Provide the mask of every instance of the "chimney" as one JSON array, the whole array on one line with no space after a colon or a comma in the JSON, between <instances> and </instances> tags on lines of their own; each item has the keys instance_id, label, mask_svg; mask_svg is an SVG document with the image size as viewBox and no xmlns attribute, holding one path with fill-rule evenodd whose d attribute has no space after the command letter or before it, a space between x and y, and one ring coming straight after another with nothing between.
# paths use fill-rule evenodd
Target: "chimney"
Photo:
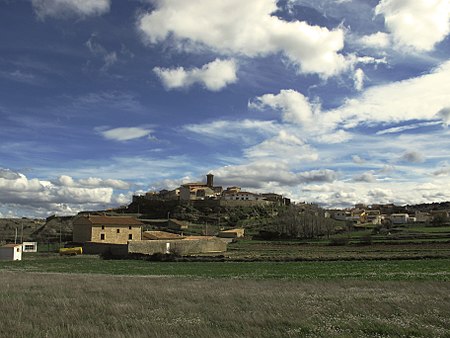
<instances>
[{"instance_id":1,"label":"chimney","mask_svg":"<svg viewBox=\"0 0 450 338\"><path fill-rule=\"evenodd\" d=\"M213 181L214 175L212 174L208 174L206 175L207 179L207 186L210 188L214 187L213 186Z\"/></svg>"}]
</instances>

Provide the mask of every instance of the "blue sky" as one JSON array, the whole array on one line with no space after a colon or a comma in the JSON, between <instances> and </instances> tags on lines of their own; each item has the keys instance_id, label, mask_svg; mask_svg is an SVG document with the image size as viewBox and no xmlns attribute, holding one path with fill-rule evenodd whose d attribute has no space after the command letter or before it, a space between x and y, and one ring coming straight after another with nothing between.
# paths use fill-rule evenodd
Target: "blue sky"
<instances>
[{"instance_id":1,"label":"blue sky","mask_svg":"<svg viewBox=\"0 0 450 338\"><path fill-rule=\"evenodd\" d=\"M327 207L343 207L358 203L388 203L407 204L450 200L450 142L448 124L450 120L450 2L446 0L245 0L28 0L0 0L0 217L31 216L42 217L51 214L72 214L81 210L107 208L130 203L132 195L165 188L174 188L185 182L203 180L206 173L215 173L215 184L238 185L249 191L282 193L296 201L315 202Z\"/></svg>"}]
</instances>

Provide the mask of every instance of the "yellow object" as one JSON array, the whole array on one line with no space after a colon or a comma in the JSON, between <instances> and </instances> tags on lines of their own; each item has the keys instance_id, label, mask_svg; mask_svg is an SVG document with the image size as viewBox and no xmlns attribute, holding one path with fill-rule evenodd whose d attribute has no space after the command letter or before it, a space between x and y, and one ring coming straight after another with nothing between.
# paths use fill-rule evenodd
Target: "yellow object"
<instances>
[{"instance_id":1,"label":"yellow object","mask_svg":"<svg viewBox=\"0 0 450 338\"><path fill-rule=\"evenodd\" d=\"M74 247L70 248L60 248L59 250L59 254L62 255L78 255L82 254L82 247Z\"/></svg>"}]
</instances>

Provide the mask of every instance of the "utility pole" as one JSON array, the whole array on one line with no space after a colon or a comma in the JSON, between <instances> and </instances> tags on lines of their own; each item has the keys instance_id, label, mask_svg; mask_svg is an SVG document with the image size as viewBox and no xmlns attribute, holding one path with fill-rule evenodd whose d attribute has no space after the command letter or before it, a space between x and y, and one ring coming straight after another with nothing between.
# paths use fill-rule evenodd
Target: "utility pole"
<instances>
[{"instance_id":1,"label":"utility pole","mask_svg":"<svg viewBox=\"0 0 450 338\"><path fill-rule=\"evenodd\" d=\"M17 244L17 240L18 232L17 227L15 227L15 238L14 243Z\"/></svg>"}]
</instances>

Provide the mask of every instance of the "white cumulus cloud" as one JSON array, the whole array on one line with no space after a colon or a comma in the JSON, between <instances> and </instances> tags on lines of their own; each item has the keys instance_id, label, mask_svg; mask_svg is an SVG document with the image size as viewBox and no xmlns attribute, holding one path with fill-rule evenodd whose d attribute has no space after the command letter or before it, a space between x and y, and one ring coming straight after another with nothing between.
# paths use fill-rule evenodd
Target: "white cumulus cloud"
<instances>
[{"instance_id":1,"label":"white cumulus cloud","mask_svg":"<svg viewBox=\"0 0 450 338\"><path fill-rule=\"evenodd\" d=\"M379 49L383 49L389 47L391 43L389 34L382 32L379 32L368 35L362 36L359 40L359 41L362 45L370 48Z\"/></svg>"},{"instance_id":2,"label":"white cumulus cloud","mask_svg":"<svg viewBox=\"0 0 450 338\"><path fill-rule=\"evenodd\" d=\"M387 29L391 32L395 44L401 47L411 48L418 51L429 51L433 49L436 44L440 42L449 34L450 28L450 2L447 0L381 0L375 9L375 13L379 15L383 15Z\"/></svg>"},{"instance_id":3,"label":"white cumulus cloud","mask_svg":"<svg viewBox=\"0 0 450 338\"><path fill-rule=\"evenodd\" d=\"M140 17L137 24L146 42L156 43L171 39L177 42L177 46L189 46L189 48L206 49L225 55L241 55L249 57L256 57L279 53L284 55L293 63L298 66L298 71L302 73L316 73L324 77L335 75L348 68L349 62L340 52L344 46L344 31L340 27L332 30L325 27L313 26L301 21L287 22L271 14L277 11L277 0L229 0L225 1L216 0L179 1L173 0L156 0L155 5L156 9Z\"/></svg>"},{"instance_id":4,"label":"white cumulus cloud","mask_svg":"<svg viewBox=\"0 0 450 338\"><path fill-rule=\"evenodd\" d=\"M196 83L200 83L207 89L213 91L219 91L228 85L237 82L237 65L235 60L223 60L217 59L199 68L194 68L186 70L182 67L174 68L165 68L155 67L153 70L163 83L164 86L168 89L187 88Z\"/></svg>"},{"instance_id":5,"label":"white cumulus cloud","mask_svg":"<svg viewBox=\"0 0 450 338\"><path fill-rule=\"evenodd\" d=\"M0 207L4 207L13 206L14 209L26 210L35 215L40 214L43 216L56 212L60 214L72 214L82 210L94 208L103 208L108 205L113 206L117 199L114 193L114 189L125 189L129 188L129 184L123 181L108 179L104 180L96 178L92 178L76 180L69 176L65 175L61 176L53 182L34 178L30 179L24 174L6 170L7 175L0 175Z\"/></svg>"},{"instance_id":6,"label":"white cumulus cloud","mask_svg":"<svg viewBox=\"0 0 450 338\"><path fill-rule=\"evenodd\" d=\"M257 109L261 110L267 107L273 109L277 109L282 111L283 120L287 122L299 124L310 124L313 120L314 112L318 107L310 103L307 97L300 93L294 90L281 90L279 94L265 94L256 98L251 102L249 104L249 108Z\"/></svg>"},{"instance_id":7,"label":"white cumulus cloud","mask_svg":"<svg viewBox=\"0 0 450 338\"><path fill-rule=\"evenodd\" d=\"M371 124L376 123L387 122L392 123L411 120L433 120L438 118L437 114L443 111L450 106L450 98L448 94L448 88L450 88L450 61L448 61L427 74L401 81L371 87L363 92L359 97L348 100L341 106L324 114L324 122L342 123L349 127L353 127L362 123ZM441 114L440 118L445 119L445 115Z\"/></svg>"}]
</instances>

